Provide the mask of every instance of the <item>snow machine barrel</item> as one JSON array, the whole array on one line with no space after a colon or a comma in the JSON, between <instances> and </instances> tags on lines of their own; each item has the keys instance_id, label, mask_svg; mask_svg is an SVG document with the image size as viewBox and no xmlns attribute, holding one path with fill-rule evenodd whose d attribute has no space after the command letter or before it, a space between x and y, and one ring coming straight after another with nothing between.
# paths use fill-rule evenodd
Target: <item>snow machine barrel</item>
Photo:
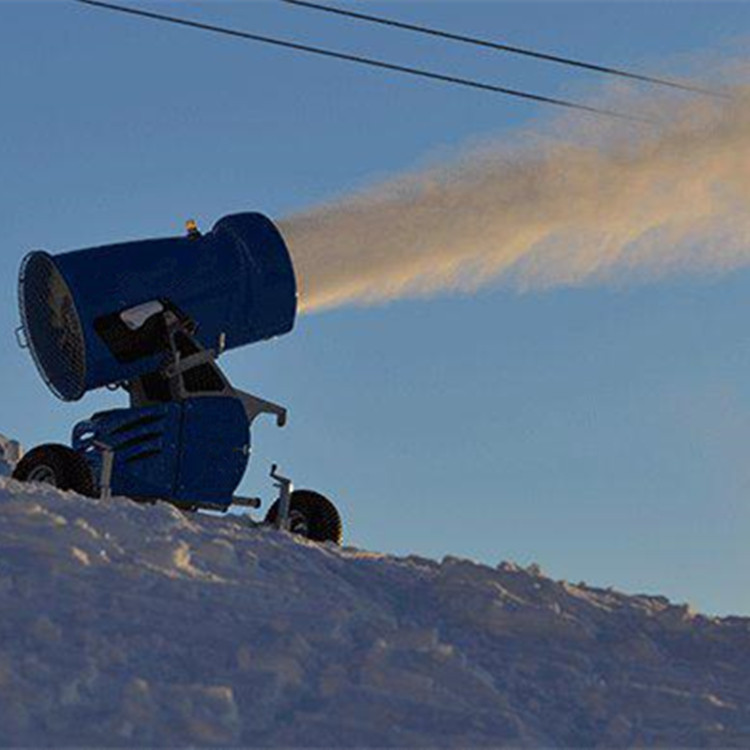
<instances>
[{"instance_id":1,"label":"snow machine barrel","mask_svg":"<svg viewBox=\"0 0 750 750\"><path fill-rule=\"evenodd\" d=\"M53 392L65 401L79 400L87 391L109 384L132 380L158 369L165 349L162 311L169 311L193 331L199 343L215 352L236 348L291 331L296 314L296 285L292 264L285 242L272 221L260 213L240 213L220 219L209 233L202 235L193 229L187 236L129 242L51 255L42 251L31 252L23 261L18 284L23 331L38 369Z\"/></svg>"}]
</instances>

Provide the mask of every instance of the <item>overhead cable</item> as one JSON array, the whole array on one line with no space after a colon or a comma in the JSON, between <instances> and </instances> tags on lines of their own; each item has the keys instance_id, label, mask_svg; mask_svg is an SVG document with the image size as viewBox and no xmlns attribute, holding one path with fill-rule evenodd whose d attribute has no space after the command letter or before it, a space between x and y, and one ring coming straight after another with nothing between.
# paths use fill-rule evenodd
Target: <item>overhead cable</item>
<instances>
[{"instance_id":1,"label":"overhead cable","mask_svg":"<svg viewBox=\"0 0 750 750\"><path fill-rule=\"evenodd\" d=\"M628 113L506 87L466 78L435 72L420 68L392 63L381 60L319 47L301 43L179 17L99 0L71 0L80 4L214 33L308 53L367 66L488 92L590 113L602 116L637 122L650 122L646 118Z\"/></svg>"},{"instance_id":2,"label":"overhead cable","mask_svg":"<svg viewBox=\"0 0 750 750\"><path fill-rule=\"evenodd\" d=\"M527 48L489 40L393 19L306 0L279 0L286 4L293 5L377 24L491 49L591 71L705 95L730 98L729 93L712 90L704 87L599 64L559 55L539 51Z\"/></svg>"}]
</instances>

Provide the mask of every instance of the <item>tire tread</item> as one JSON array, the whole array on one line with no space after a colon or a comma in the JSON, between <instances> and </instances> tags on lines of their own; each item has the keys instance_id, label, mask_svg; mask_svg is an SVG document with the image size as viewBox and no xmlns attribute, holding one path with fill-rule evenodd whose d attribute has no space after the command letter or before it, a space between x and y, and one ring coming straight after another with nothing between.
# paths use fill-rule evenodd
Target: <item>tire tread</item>
<instances>
[{"instance_id":1,"label":"tire tread","mask_svg":"<svg viewBox=\"0 0 750 750\"><path fill-rule=\"evenodd\" d=\"M305 515L308 521L309 531L307 538L317 542L332 542L340 546L343 536L343 527L340 515L334 504L330 500L320 493L310 490L301 489L293 491L290 500L290 511L294 510ZM277 499L266 514L265 522L271 524L275 523L279 510L279 502Z\"/></svg>"}]
</instances>

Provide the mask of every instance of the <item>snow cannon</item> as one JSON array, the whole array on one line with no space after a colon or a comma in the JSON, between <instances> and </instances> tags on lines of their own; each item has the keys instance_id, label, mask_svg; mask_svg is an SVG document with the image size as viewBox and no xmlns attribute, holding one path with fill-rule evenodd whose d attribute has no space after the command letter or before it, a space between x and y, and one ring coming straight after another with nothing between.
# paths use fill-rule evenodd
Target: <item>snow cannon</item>
<instances>
[{"instance_id":1,"label":"snow cannon","mask_svg":"<svg viewBox=\"0 0 750 750\"><path fill-rule=\"evenodd\" d=\"M254 343L291 331L296 312L296 285L290 257L281 234L270 220L257 212L224 217L204 236L192 225L185 237L143 240L73 251L53 256L43 251L32 252L23 261L20 276L20 308L23 331L40 374L54 393L65 401L78 400L88 391L114 383L131 381L157 369L165 347L163 316L154 313L171 312L204 348L219 352Z\"/></svg>"},{"instance_id":2,"label":"snow cannon","mask_svg":"<svg viewBox=\"0 0 750 750\"><path fill-rule=\"evenodd\" d=\"M23 259L19 279L20 343L30 351L40 374L55 395L70 402L103 385L129 394L129 407L99 412L73 427L71 445L45 444L28 451L13 469L14 479L41 482L92 497L124 496L139 502L166 501L188 511L227 511L231 506L260 507L260 499L235 496L251 454L250 430L256 417L270 413L282 427L288 417L286 408L234 387L216 362L222 353L291 332L296 315L296 283L291 259L282 235L271 220L258 212L225 216L205 235L189 220L185 236L134 241L55 254L35 250ZM290 479L279 474L275 464L270 473L280 494L263 521L316 541L341 542L342 524L336 507L321 493L295 489Z\"/></svg>"}]
</instances>

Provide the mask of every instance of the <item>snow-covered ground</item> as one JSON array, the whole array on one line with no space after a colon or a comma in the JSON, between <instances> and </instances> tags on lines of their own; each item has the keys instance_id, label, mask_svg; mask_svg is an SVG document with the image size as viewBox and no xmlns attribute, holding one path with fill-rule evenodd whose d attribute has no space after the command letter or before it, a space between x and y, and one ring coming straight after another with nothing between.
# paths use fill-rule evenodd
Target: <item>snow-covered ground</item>
<instances>
[{"instance_id":1,"label":"snow-covered ground","mask_svg":"<svg viewBox=\"0 0 750 750\"><path fill-rule=\"evenodd\" d=\"M188 516L166 505L140 506L122 499L104 503L0 478L0 746L352 746L590 746L595 745L750 746L750 619L709 619L659 597L633 596L555 581L505 563L495 569L459 559L398 558L307 543L271 530L253 529L240 519Z\"/></svg>"}]
</instances>

